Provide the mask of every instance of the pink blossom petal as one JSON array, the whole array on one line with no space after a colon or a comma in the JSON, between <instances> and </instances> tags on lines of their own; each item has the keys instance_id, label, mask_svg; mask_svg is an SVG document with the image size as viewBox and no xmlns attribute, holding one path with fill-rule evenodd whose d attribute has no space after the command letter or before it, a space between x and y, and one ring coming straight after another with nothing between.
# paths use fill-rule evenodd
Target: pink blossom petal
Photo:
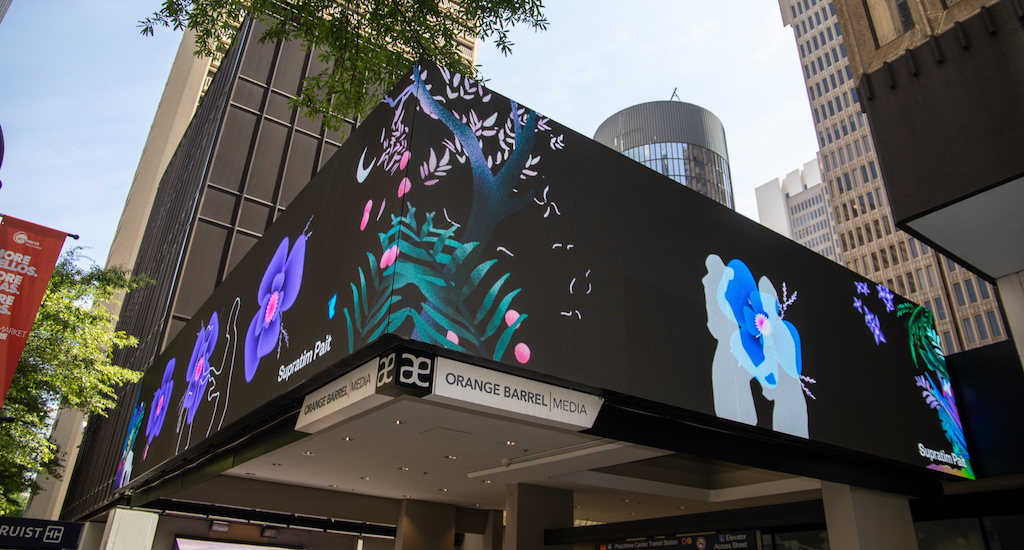
<instances>
[{"instance_id":1,"label":"pink blossom petal","mask_svg":"<svg viewBox=\"0 0 1024 550\"><path fill-rule=\"evenodd\" d=\"M459 338L457 334L450 330L448 330L447 333L446 338L454 344L457 345L459 344Z\"/></svg>"},{"instance_id":2,"label":"pink blossom petal","mask_svg":"<svg viewBox=\"0 0 1024 550\"><path fill-rule=\"evenodd\" d=\"M394 264L396 260L399 253L399 249L397 244L396 244L385 251L382 255L380 265L380 269L385 269L390 266Z\"/></svg>"},{"instance_id":3,"label":"pink blossom petal","mask_svg":"<svg viewBox=\"0 0 1024 550\"><path fill-rule=\"evenodd\" d=\"M360 229L361 231L365 229L368 223L370 214L372 209L373 203L372 199L366 203L362 217L360 225Z\"/></svg>"},{"instance_id":4,"label":"pink blossom petal","mask_svg":"<svg viewBox=\"0 0 1024 550\"><path fill-rule=\"evenodd\" d=\"M504 316L504 320L507 326L511 326L519 319L520 315L517 311L513 309L509 309Z\"/></svg>"},{"instance_id":5,"label":"pink blossom petal","mask_svg":"<svg viewBox=\"0 0 1024 550\"><path fill-rule=\"evenodd\" d=\"M409 151L406 151L402 154L399 165L399 169L405 169L410 159L411 155Z\"/></svg>"},{"instance_id":6,"label":"pink blossom petal","mask_svg":"<svg viewBox=\"0 0 1024 550\"><path fill-rule=\"evenodd\" d=\"M440 180L436 179L432 179L423 182L423 185L427 186L431 186L435 184Z\"/></svg>"},{"instance_id":7,"label":"pink blossom petal","mask_svg":"<svg viewBox=\"0 0 1024 550\"><path fill-rule=\"evenodd\" d=\"M398 191L398 197L402 197L411 190L411 181L406 177L401 180Z\"/></svg>"},{"instance_id":8,"label":"pink blossom petal","mask_svg":"<svg viewBox=\"0 0 1024 550\"><path fill-rule=\"evenodd\" d=\"M523 364L527 363L530 359L531 355L531 351L529 347L524 343L520 343L515 346L514 351L516 358L519 362Z\"/></svg>"}]
</instances>

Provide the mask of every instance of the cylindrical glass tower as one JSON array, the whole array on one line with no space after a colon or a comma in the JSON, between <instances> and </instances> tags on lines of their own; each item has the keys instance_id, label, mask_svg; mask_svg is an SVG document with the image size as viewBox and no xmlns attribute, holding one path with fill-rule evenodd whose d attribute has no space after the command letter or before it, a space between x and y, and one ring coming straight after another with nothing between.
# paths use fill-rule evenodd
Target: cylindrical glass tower
<instances>
[{"instance_id":1,"label":"cylindrical glass tower","mask_svg":"<svg viewBox=\"0 0 1024 550\"><path fill-rule=\"evenodd\" d=\"M600 125L595 134L594 139L663 174L733 209L734 203L725 132L721 121L711 112L699 106L679 101L656 101L632 106L613 115Z\"/></svg>"}]
</instances>

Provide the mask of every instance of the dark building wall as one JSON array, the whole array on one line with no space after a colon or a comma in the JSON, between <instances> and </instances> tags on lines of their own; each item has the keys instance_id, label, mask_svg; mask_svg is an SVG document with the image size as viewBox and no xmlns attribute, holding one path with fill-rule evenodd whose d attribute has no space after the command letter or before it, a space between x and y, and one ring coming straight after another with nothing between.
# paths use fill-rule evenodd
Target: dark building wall
<instances>
[{"instance_id":1,"label":"dark building wall","mask_svg":"<svg viewBox=\"0 0 1024 550\"><path fill-rule=\"evenodd\" d=\"M901 223L1024 174L1024 156L1020 155L1020 147L1024 140L1024 103L1020 100L1024 86L1024 29L1014 1L1006 0L992 5L862 78L859 93L868 100L862 103L869 117L895 220Z\"/></svg>"},{"instance_id":2,"label":"dark building wall","mask_svg":"<svg viewBox=\"0 0 1024 550\"><path fill-rule=\"evenodd\" d=\"M304 75L317 73L323 68L315 54L311 56L299 43L259 42L262 30L258 23L244 22L162 178L148 222L134 270L135 275L146 275L153 282L127 294L117 328L139 338L139 347L116 351L114 362L142 372L151 362L311 178L340 146L343 135L326 129L320 120L309 120L288 105L288 99L296 95ZM138 386L130 385L118 390L118 408L106 418L94 418L89 422L61 517L79 518L114 498L115 478L137 400ZM345 134L355 126L349 121Z\"/></svg>"}]
</instances>

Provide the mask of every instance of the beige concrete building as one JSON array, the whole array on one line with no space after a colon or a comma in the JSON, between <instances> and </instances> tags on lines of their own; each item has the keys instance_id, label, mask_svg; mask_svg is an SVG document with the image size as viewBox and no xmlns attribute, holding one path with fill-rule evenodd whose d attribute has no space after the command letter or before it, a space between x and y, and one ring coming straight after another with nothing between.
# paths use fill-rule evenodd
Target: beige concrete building
<instances>
[{"instance_id":1,"label":"beige concrete building","mask_svg":"<svg viewBox=\"0 0 1024 550\"><path fill-rule=\"evenodd\" d=\"M779 0L784 24L793 29L799 52L820 149L819 156L823 179L829 190L838 241L836 245L845 266L928 308L934 313L944 352L950 354L1006 339L1006 331L993 286L912 236L895 228L886 185L881 172L868 118L861 109L862 99L855 84L855 66L847 47L834 3L826 0Z\"/></svg>"}]
</instances>

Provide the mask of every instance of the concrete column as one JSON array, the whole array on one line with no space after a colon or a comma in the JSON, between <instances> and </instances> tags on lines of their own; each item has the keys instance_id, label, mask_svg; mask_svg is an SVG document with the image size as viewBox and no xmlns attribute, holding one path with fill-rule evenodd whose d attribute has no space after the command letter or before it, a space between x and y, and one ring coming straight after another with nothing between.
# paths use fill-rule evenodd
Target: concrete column
<instances>
[{"instance_id":1,"label":"concrete column","mask_svg":"<svg viewBox=\"0 0 1024 550\"><path fill-rule=\"evenodd\" d=\"M1004 312L1009 326L1006 327L1009 336L1014 338L1017 352L1021 359L1022 365L1024 365L1024 272L1019 272L996 279Z\"/></svg>"},{"instance_id":2,"label":"concrete column","mask_svg":"<svg viewBox=\"0 0 1024 550\"><path fill-rule=\"evenodd\" d=\"M572 491L525 484L507 484L506 503L504 550L572 550L572 545L544 546L544 533L545 529L568 528L573 526L573 495Z\"/></svg>"},{"instance_id":3,"label":"concrete column","mask_svg":"<svg viewBox=\"0 0 1024 550\"><path fill-rule=\"evenodd\" d=\"M394 550L454 550L456 506L444 504L411 500L404 500L401 505L397 526L397 531Z\"/></svg>"},{"instance_id":4,"label":"concrete column","mask_svg":"<svg viewBox=\"0 0 1024 550\"><path fill-rule=\"evenodd\" d=\"M79 545L78 550L98 550L100 549L106 524L97 522L85 522L82 535Z\"/></svg>"},{"instance_id":5,"label":"concrete column","mask_svg":"<svg viewBox=\"0 0 1024 550\"><path fill-rule=\"evenodd\" d=\"M830 550L916 550L918 546L907 497L823 481L821 485L828 532Z\"/></svg>"},{"instance_id":6,"label":"concrete column","mask_svg":"<svg viewBox=\"0 0 1024 550\"><path fill-rule=\"evenodd\" d=\"M491 510L489 515L487 527L484 536L484 550L503 550L504 528L504 514L502 510Z\"/></svg>"},{"instance_id":7,"label":"concrete column","mask_svg":"<svg viewBox=\"0 0 1024 550\"><path fill-rule=\"evenodd\" d=\"M100 550L151 550L157 526L160 517L158 513L149 511L118 507L109 512L107 521L100 546Z\"/></svg>"}]
</instances>

